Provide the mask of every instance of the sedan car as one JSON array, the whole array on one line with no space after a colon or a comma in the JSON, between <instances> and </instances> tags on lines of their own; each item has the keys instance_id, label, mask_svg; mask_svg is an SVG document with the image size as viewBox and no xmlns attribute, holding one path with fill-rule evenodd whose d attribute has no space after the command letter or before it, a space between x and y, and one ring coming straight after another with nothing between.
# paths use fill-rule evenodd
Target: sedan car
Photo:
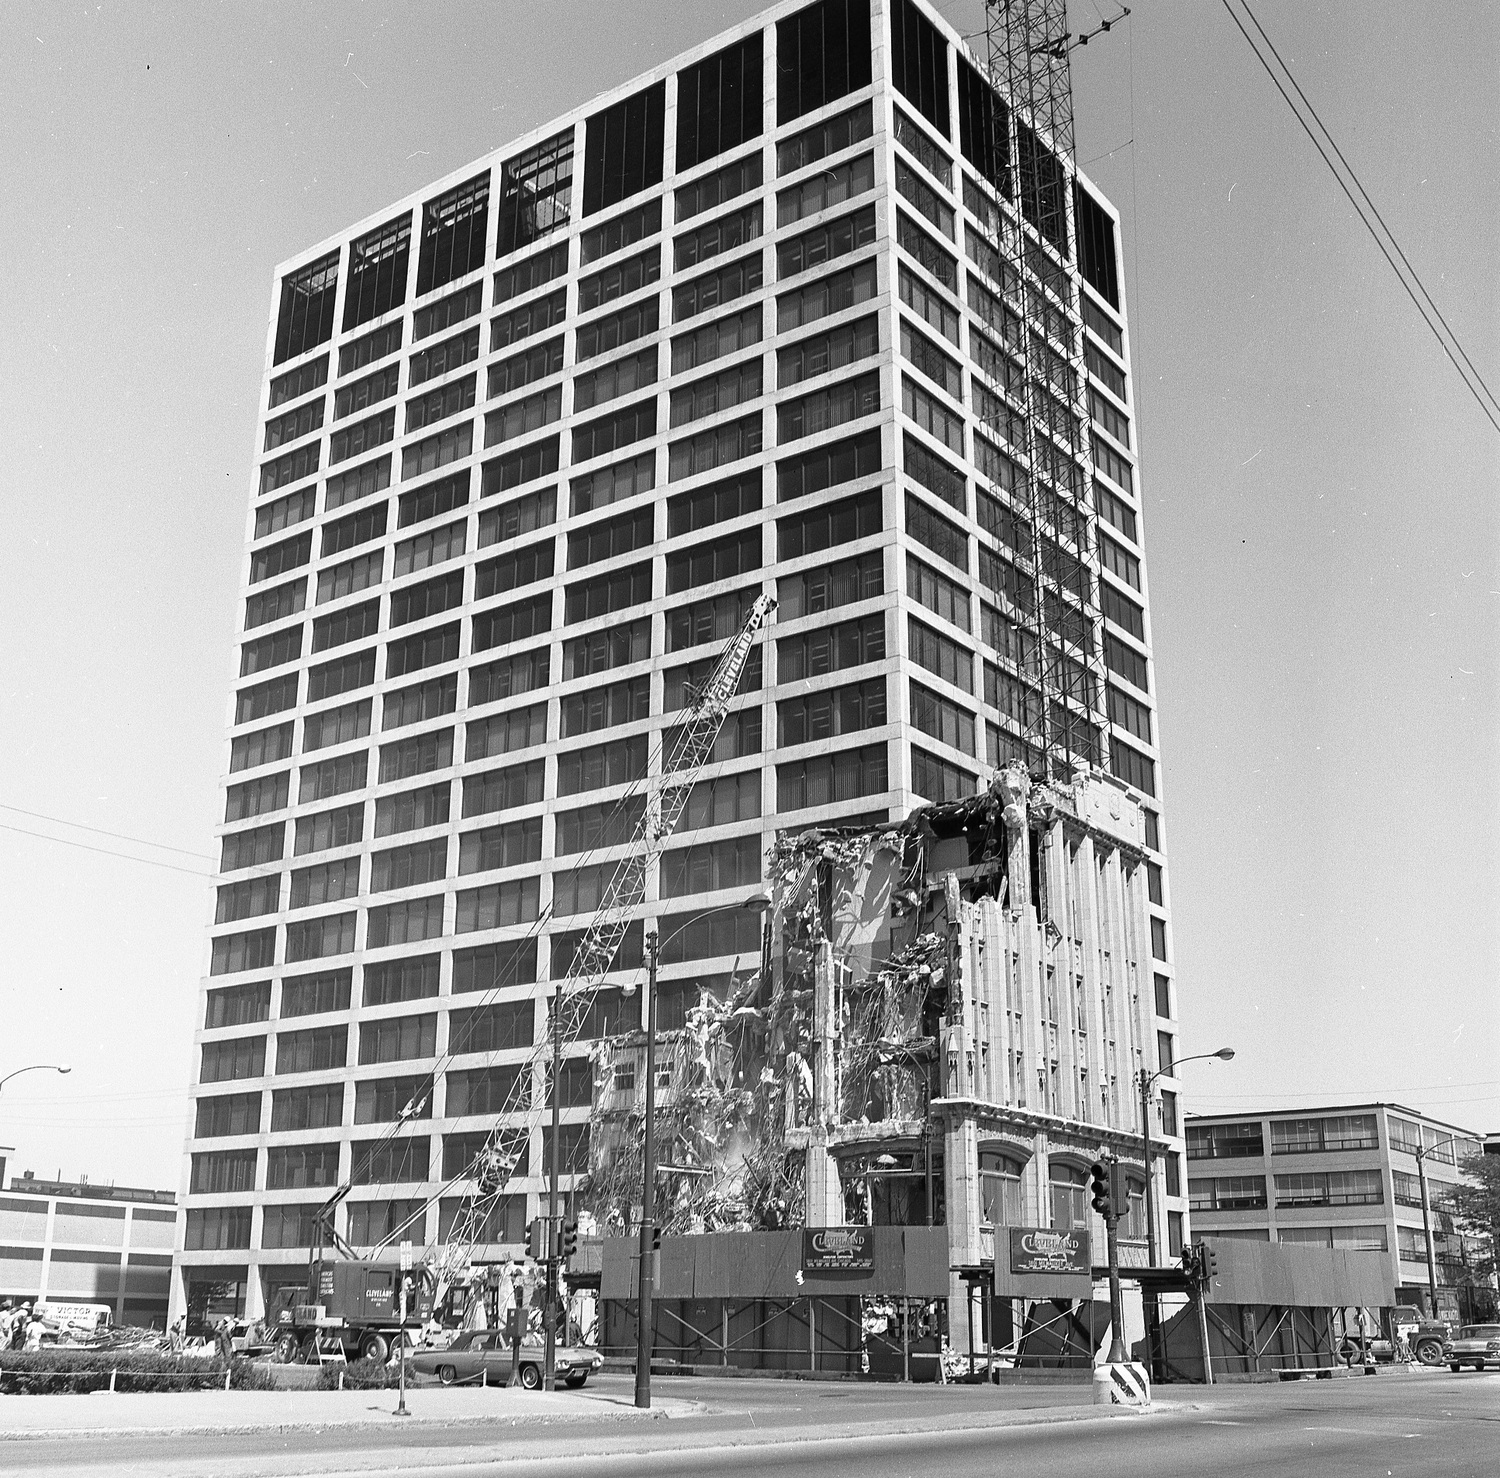
<instances>
[{"instance_id":1,"label":"sedan car","mask_svg":"<svg viewBox=\"0 0 1500 1478\"><path fill-rule=\"evenodd\" d=\"M460 1333L446 1349L417 1352L411 1364L418 1373L436 1375L443 1385L481 1380L501 1387L508 1382L512 1366L512 1350L503 1330L479 1330ZM555 1351L556 1381L574 1390L585 1385L588 1375L602 1367L602 1357L596 1349L559 1344ZM541 1342L528 1337L521 1344L519 1378L524 1389L535 1390L542 1386L544 1351Z\"/></svg>"},{"instance_id":2,"label":"sedan car","mask_svg":"<svg viewBox=\"0 0 1500 1478\"><path fill-rule=\"evenodd\" d=\"M1483 1370L1487 1362L1500 1368L1500 1324L1463 1325L1444 1345L1443 1358L1454 1373L1460 1371L1464 1365L1471 1365L1478 1370Z\"/></svg>"}]
</instances>

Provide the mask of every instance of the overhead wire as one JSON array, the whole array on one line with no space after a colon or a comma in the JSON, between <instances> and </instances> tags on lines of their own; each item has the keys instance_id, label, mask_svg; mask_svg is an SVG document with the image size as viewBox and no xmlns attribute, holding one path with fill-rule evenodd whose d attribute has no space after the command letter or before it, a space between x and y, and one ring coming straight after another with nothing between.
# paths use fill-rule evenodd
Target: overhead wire
<instances>
[{"instance_id":1,"label":"overhead wire","mask_svg":"<svg viewBox=\"0 0 1500 1478\"><path fill-rule=\"evenodd\" d=\"M129 853L101 847L77 840L34 831L0 821L0 830L70 846L102 855L185 874L206 880L212 877L211 873L188 868L156 859L137 856Z\"/></svg>"},{"instance_id":2,"label":"overhead wire","mask_svg":"<svg viewBox=\"0 0 1500 1478\"><path fill-rule=\"evenodd\" d=\"M1221 0L1228 14L1328 167L1450 362L1492 426L1500 432L1500 402L1480 375L1381 216L1356 175L1268 36L1265 41L1318 127L1314 130L1229 0ZM1239 1L1262 36L1266 34L1245 0ZM1354 185L1352 189L1330 155L1330 149L1343 165ZM1372 215L1389 239L1389 246L1372 220Z\"/></svg>"},{"instance_id":3,"label":"overhead wire","mask_svg":"<svg viewBox=\"0 0 1500 1478\"><path fill-rule=\"evenodd\" d=\"M212 862L216 859L210 854L200 854L195 851L127 834L115 832L43 813L32 811L7 803L0 803L0 810L10 811L37 820L47 821L119 840L131 842Z\"/></svg>"}]
</instances>

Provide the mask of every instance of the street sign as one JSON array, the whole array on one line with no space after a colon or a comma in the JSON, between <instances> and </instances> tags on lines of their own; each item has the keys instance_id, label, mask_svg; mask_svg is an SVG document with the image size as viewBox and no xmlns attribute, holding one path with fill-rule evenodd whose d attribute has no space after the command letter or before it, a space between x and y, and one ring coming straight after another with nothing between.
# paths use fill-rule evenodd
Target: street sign
<instances>
[{"instance_id":1,"label":"street sign","mask_svg":"<svg viewBox=\"0 0 1500 1478\"><path fill-rule=\"evenodd\" d=\"M1090 1237L1086 1228L1068 1231L1037 1228L1010 1228L1011 1273L1016 1274L1091 1274Z\"/></svg>"},{"instance_id":2,"label":"street sign","mask_svg":"<svg viewBox=\"0 0 1500 1478\"><path fill-rule=\"evenodd\" d=\"M874 1272L874 1237L870 1227L803 1228L803 1249L802 1266L804 1272Z\"/></svg>"}]
</instances>

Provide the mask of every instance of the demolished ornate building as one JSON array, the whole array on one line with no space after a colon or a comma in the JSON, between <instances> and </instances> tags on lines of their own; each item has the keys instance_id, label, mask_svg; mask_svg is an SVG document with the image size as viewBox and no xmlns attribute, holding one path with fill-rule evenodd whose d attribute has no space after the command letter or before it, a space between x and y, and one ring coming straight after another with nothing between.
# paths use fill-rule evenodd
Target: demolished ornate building
<instances>
[{"instance_id":1,"label":"demolished ornate building","mask_svg":"<svg viewBox=\"0 0 1500 1478\"><path fill-rule=\"evenodd\" d=\"M658 1222L670 1235L862 1225L946 1227L950 1281L948 1326L961 1349L970 1320L954 1315L976 1287L983 1297L982 1337L1004 1345L1030 1315L1024 1300L1060 1291L1014 1278L1004 1240L1015 1227L1093 1232L1094 1264L1103 1263L1103 1226L1088 1206L1087 1167L1104 1150L1119 1157L1130 1176L1130 1212L1120 1227L1123 1262L1146 1262L1146 1208L1137 1081L1156 1064L1143 819L1123 785L1080 765L1070 783L1038 784L1012 764L974 799L919 808L903 823L780 837L766 867L771 897L761 954L721 997L705 991L680 1028L658 1034ZM640 1213L644 1038L639 1032L604 1040L597 1046L591 1168L584 1192L606 1235L624 1233ZM1182 1146L1170 1136L1155 1140L1157 1173ZM1068 1291L1088 1299L1088 1280Z\"/></svg>"}]
</instances>

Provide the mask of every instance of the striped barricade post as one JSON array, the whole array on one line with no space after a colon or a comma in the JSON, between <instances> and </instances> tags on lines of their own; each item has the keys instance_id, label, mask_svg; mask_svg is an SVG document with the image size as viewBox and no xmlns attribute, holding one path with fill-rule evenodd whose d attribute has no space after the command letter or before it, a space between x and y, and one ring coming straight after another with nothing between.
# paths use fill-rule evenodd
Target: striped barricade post
<instances>
[{"instance_id":1,"label":"striped barricade post","mask_svg":"<svg viewBox=\"0 0 1500 1478\"><path fill-rule=\"evenodd\" d=\"M1146 1365L1136 1362L1108 1362L1095 1367L1093 1374L1094 1404L1118 1405L1142 1408L1151 1405L1150 1376Z\"/></svg>"}]
</instances>

